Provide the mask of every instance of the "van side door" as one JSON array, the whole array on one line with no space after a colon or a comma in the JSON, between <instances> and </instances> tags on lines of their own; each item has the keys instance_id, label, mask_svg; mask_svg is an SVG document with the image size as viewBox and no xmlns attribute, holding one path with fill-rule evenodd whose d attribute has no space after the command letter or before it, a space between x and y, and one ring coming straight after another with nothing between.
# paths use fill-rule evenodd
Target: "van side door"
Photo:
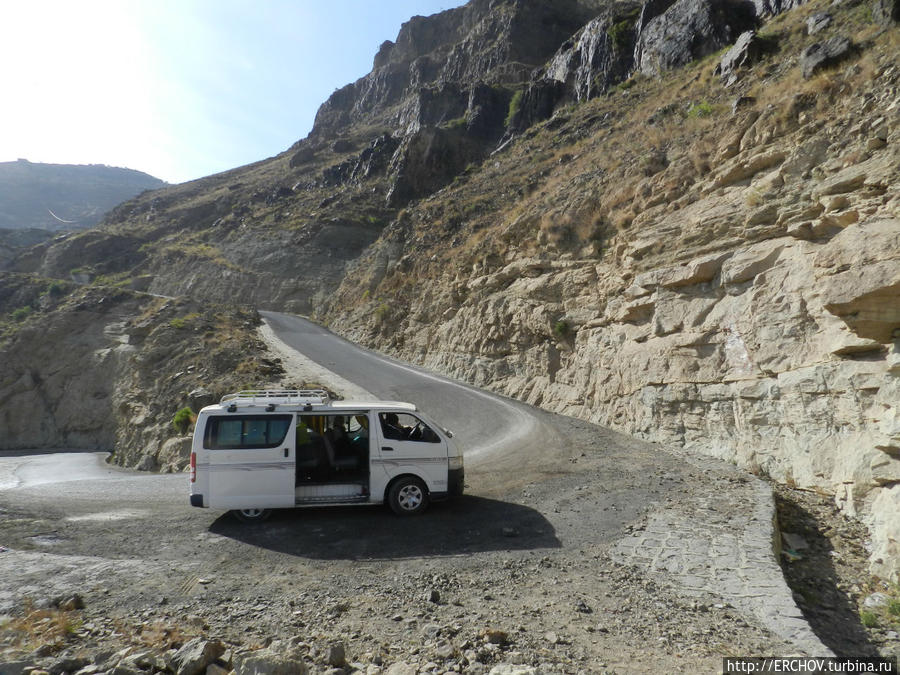
<instances>
[{"instance_id":1,"label":"van side door","mask_svg":"<svg viewBox=\"0 0 900 675\"><path fill-rule=\"evenodd\" d=\"M237 509L248 508L277 508L294 506L296 422L294 414L258 414L223 413L208 416L202 444L209 458L209 506L215 508Z\"/></svg>"}]
</instances>

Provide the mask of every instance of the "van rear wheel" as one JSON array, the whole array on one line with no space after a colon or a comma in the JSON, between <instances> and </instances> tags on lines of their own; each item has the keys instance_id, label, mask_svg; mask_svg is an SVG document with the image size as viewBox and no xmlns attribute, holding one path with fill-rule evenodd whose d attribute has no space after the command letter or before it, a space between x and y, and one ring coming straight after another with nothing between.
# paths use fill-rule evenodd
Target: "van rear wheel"
<instances>
[{"instance_id":1,"label":"van rear wheel","mask_svg":"<svg viewBox=\"0 0 900 675\"><path fill-rule=\"evenodd\" d=\"M429 503L427 488L421 480L411 476L397 480L391 487L388 494L388 503L395 514L402 516L417 515L426 509Z\"/></svg>"},{"instance_id":2,"label":"van rear wheel","mask_svg":"<svg viewBox=\"0 0 900 675\"><path fill-rule=\"evenodd\" d=\"M269 518L272 512L272 509L265 509L252 508L248 509L232 510L232 513L239 521L247 523L257 523L262 522Z\"/></svg>"}]
</instances>

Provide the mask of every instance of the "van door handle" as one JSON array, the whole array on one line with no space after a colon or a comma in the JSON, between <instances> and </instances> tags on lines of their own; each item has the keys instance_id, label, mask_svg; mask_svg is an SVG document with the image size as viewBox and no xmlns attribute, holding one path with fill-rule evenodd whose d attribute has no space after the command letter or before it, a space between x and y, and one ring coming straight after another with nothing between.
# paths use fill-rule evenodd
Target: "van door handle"
<instances>
[{"instance_id":1,"label":"van door handle","mask_svg":"<svg viewBox=\"0 0 900 675\"><path fill-rule=\"evenodd\" d=\"M284 456L285 458L289 457L289 448L284 448Z\"/></svg>"},{"instance_id":2,"label":"van door handle","mask_svg":"<svg viewBox=\"0 0 900 675\"><path fill-rule=\"evenodd\" d=\"M395 450L391 447L381 447L382 451L392 451Z\"/></svg>"}]
</instances>

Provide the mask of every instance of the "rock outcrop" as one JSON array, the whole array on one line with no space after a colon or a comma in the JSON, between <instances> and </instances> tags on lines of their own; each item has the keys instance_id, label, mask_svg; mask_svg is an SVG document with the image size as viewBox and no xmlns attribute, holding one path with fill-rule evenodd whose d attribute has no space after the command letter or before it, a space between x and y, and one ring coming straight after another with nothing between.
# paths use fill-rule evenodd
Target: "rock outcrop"
<instances>
[{"instance_id":1,"label":"rock outcrop","mask_svg":"<svg viewBox=\"0 0 900 675\"><path fill-rule=\"evenodd\" d=\"M0 342L0 358L6 366L0 374L0 450L44 448L75 450L112 450L115 463L148 470L182 470L187 462L190 445L172 427L173 414L181 407L190 406L195 410L250 381L264 383L280 374L280 365L266 357L266 347L254 337L259 320L255 312L212 306L203 309L182 301L167 300L115 289L92 287L79 289L54 282L33 283L23 276L4 275L0 284L0 311L27 307L29 312L20 312L22 325L11 338ZM200 382L211 389L200 390Z\"/></svg>"},{"instance_id":2,"label":"rock outcrop","mask_svg":"<svg viewBox=\"0 0 900 675\"><path fill-rule=\"evenodd\" d=\"M803 76L808 79L821 70L834 66L849 56L852 50L852 44L848 38L841 36L835 36L824 41L815 43L806 48L801 55L801 61L803 69Z\"/></svg>"},{"instance_id":3,"label":"rock outcrop","mask_svg":"<svg viewBox=\"0 0 900 675\"><path fill-rule=\"evenodd\" d=\"M654 75L660 72L683 66L692 61L732 44L739 34L756 26L756 15L748 3L724 1L700 0L678 0L662 12L652 18L642 17L644 24L640 32L635 49L635 65L637 70L645 75Z\"/></svg>"},{"instance_id":4,"label":"rock outcrop","mask_svg":"<svg viewBox=\"0 0 900 675\"><path fill-rule=\"evenodd\" d=\"M434 123L435 111L428 106L434 99L434 93L454 87L458 95L452 98L452 117L461 116L467 97L464 93L481 84L514 86L527 81L533 69L543 65L556 49L589 19L591 12L574 0L549 3L532 0L504 3L476 0L461 7L428 17L414 17L402 26L395 42L384 42L375 58L372 72L359 80L335 92L319 109L311 138L324 138L357 121L379 119L395 126L407 119L405 114L396 115L395 108L419 107L425 111L418 124ZM439 97L446 101L446 91Z\"/></svg>"},{"instance_id":5,"label":"rock outcrop","mask_svg":"<svg viewBox=\"0 0 900 675\"><path fill-rule=\"evenodd\" d=\"M717 70L726 86L731 86L738 80L740 70L746 69L759 60L764 49L762 44L755 31L751 30L743 33L739 36L735 43L722 57Z\"/></svg>"},{"instance_id":6,"label":"rock outcrop","mask_svg":"<svg viewBox=\"0 0 900 675\"><path fill-rule=\"evenodd\" d=\"M900 319L900 127L898 123L900 71L886 55L862 83L858 66L832 75L818 101L799 91L775 104L744 106L722 126L709 153L716 161L706 167L671 143L660 161L647 154L642 172L616 174L609 184L597 167L605 131L592 138L598 149L582 158L562 155L556 165L505 189L521 195L515 211L465 264L452 265L437 246L423 247L415 226L408 225L361 260L356 275L382 257L381 271L366 281L373 296L391 289L410 308L391 323L361 325L358 312L333 324L356 339L496 391L662 443L673 443L722 457L783 482L830 493L841 508L866 520L872 532L872 568L887 577L900 573L900 533L895 515L900 495L900 455L897 419ZM522 156L514 154L475 180L488 184L512 175ZM547 122L540 131L583 129L576 114ZM434 241L460 242L457 230L436 231L433 219L428 236ZM346 299L356 284L351 274L337 297ZM446 203L469 193L463 185ZM405 295L405 283L414 284L415 293Z\"/></svg>"},{"instance_id":7,"label":"rock outcrop","mask_svg":"<svg viewBox=\"0 0 900 675\"><path fill-rule=\"evenodd\" d=\"M874 20L878 23L889 26L900 22L900 2L897 0L876 0L872 10Z\"/></svg>"},{"instance_id":8,"label":"rock outcrop","mask_svg":"<svg viewBox=\"0 0 900 675\"><path fill-rule=\"evenodd\" d=\"M616 12L610 12L591 21L562 46L543 70L543 78L562 83L572 99L579 101L587 100L604 92L610 87L626 79L631 73L633 61L634 38L637 7L625 5L616 7Z\"/></svg>"}]
</instances>

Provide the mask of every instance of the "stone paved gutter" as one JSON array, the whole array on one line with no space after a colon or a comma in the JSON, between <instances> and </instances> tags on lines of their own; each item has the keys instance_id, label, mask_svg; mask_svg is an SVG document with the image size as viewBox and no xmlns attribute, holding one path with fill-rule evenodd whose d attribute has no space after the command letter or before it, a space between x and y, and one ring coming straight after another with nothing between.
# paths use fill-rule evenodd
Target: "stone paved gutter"
<instances>
[{"instance_id":1,"label":"stone paved gutter","mask_svg":"<svg viewBox=\"0 0 900 675\"><path fill-rule=\"evenodd\" d=\"M685 454L684 459L706 473L716 474L723 487L715 494L670 501L649 515L643 529L616 543L612 550L613 558L625 564L635 564L651 573L665 575L687 593L697 595L712 594L754 618L763 626L808 654L818 656L834 656L812 630L795 602L777 560L779 553L775 503L771 489L764 481L715 460Z\"/></svg>"}]
</instances>

